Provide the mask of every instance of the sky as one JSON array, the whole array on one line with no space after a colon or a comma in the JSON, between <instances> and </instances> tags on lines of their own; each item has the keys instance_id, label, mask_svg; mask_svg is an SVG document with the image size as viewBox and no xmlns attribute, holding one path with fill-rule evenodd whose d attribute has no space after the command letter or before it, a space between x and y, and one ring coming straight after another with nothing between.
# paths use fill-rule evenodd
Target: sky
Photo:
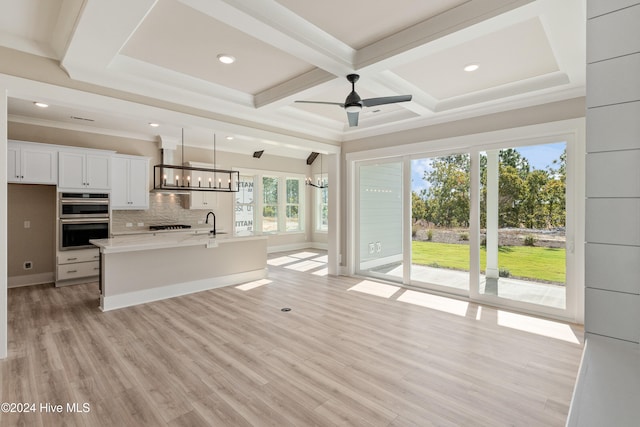
<instances>
[{"instance_id":1,"label":"sky","mask_svg":"<svg viewBox=\"0 0 640 427\"><path fill-rule=\"evenodd\" d=\"M552 165L553 160L559 159L559 158L566 146L565 142L558 143L520 147L515 148L522 156L528 160L532 169L543 170ZM428 187L428 183L422 179L426 171L430 170L431 159L425 158L412 160L412 169L411 173L412 181L412 190L417 192Z\"/></svg>"}]
</instances>

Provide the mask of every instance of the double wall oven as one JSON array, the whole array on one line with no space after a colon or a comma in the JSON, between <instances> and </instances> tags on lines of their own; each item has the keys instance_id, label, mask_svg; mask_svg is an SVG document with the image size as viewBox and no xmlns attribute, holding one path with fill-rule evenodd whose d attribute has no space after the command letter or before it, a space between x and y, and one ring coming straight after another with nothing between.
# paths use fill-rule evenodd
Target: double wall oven
<instances>
[{"instance_id":1,"label":"double wall oven","mask_svg":"<svg viewBox=\"0 0 640 427\"><path fill-rule=\"evenodd\" d=\"M95 247L88 242L93 239L103 239L109 237L109 193L66 193L59 194L59 250L69 250L89 248Z\"/></svg>"}]
</instances>

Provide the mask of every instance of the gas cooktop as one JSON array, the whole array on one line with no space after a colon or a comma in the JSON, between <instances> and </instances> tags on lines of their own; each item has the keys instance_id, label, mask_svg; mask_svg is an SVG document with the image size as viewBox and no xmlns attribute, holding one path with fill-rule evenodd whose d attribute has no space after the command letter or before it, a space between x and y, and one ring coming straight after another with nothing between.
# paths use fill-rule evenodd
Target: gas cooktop
<instances>
[{"instance_id":1,"label":"gas cooktop","mask_svg":"<svg viewBox=\"0 0 640 427\"><path fill-rule=\"evenodd\" d=\"M159 230L170 230L187 229L191 228L191 225L177 224L170 224L168 225L153 225L149 226L149 229L154 231Z\"/></svg>"}]
</instances>

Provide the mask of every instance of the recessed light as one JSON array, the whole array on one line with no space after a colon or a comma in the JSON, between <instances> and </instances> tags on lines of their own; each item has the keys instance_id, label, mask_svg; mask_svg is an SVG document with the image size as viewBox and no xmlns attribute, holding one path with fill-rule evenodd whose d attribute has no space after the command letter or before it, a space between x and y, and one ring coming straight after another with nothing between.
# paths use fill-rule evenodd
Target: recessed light
<instances>
[{"instance_id":1,"label":"recessed light","mask_svg":"<svg viewBox=\"0 0 640 427\"><path fill-rule=\"evenodd\" d=\"M232 136L227 136L226 139L228 140L232 140L235 138Z\"/></svg>"},{"instance_id":2,"label":"recessed light","mask_svg":"<svg viewBox=\"0 0 640 427\"><path fill-rule=\"evenodd\" d=\"M217 57L217 58L221 63L226 64L230 64L234 63L236 59L234 56L226 54L219 54Z\"/></svg>"},{"instance_id":3,"label":"recessed light","mask_svg":"<svg viewBox=\"0 0 640 427\"><path fill-rule=\"evenodd\" d=\"M477 64L470 64L464 67L464 71L468 72L472 72L477 70L479 69L479 65Z\"/></svg>"},{"instance_id":4,"label":"recessed light","mask_svg":"<svg viewBox=\"0 0 640 427\"><path fill-rule=\"evenodd\" d=\"M150 125L149 126L153 127L157 127L161 126L157 123L152 122L148 124Z\"/></svg>"},{"instance_id":5,"label":"recessed light","mask_svg":"<svg viewBox=\"0 0 640 427\"><path fill-rule=\"evenodd\" d=\"M45 108L49 107L49 105L43 102L34 102L34 105L41 108Z\"/></svg>"}]
</instances>

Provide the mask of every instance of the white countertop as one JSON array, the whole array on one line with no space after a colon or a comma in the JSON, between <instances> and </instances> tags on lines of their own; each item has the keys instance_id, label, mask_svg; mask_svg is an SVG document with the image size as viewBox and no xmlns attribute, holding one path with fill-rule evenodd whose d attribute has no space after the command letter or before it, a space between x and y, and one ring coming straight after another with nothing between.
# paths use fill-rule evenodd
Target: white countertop
<instances>
[{"instance_id":1,"label":"white countertop","mask_svg":"<svg viewBox=\"0 0 640 427\"><path fill-rule=\"evenodd\" d=\"M206 229L200 230L184 230L168 232L148 232L137 234L121 235L106 239L91 240L90 243L98 247L103 254L116 253L172 248L195 246L203 246L209 248L215 247L219 244L256 240L267 239L267 236L234 236L230 234L219 234L212 236Z\"/></svg>"}]
</instances>

